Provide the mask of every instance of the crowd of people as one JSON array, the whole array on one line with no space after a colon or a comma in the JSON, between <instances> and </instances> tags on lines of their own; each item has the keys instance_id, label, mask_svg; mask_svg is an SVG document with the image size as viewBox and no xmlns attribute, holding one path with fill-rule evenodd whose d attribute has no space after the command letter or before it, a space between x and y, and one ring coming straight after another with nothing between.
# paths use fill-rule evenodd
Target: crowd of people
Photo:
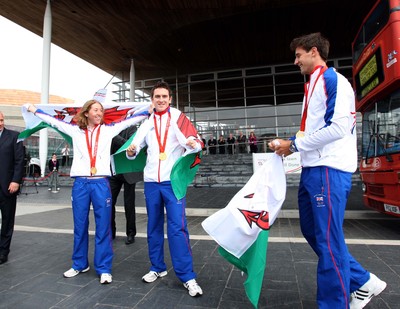
<instances>
[{"instance_id":1,"label":"crowd of people","mask_svg":"<svg viewBox=\"0 0 400 309\"><path fill-rule=\"evenodd\" d=\"M167 83L158 81L151 91L151 106L147 112L134 115L120 122L109 125L103 123L104 111L102 104L95 100L88 100L79 111L77 126L52 117L31 104L27 104L27 110L43 121L72 137L75 155L72 161L70 175L75 179L72 190L72 205L74 228L74 236L71 268L63 273L66 279L91 270L88 255L89 242L88 223L89 210L92 203L95 219L95 242L94 267L101 284L112 283L112 265L113 257L112 240L115 236L115 203L121 187L125 186L126 245L133 243L136 232L134 215L135 183L143 178L147 214L148 218L147 229L148 253L151 265L149 271L141 279L146 283L151 283L167 275L167 266L164 260L164 210L167 218L167 236L173 268L177 277L191 296L201 296L203 292L196 279L185 212L186 198L176 198L171 181L172 166L186 153L228 154L241 153L258 153L258 142L254 132L250 132L248 138L243 132L229 133L227 139L221 134L217 140L213 135L207 141L199 135L193 125L181 111L170 106L173 94ZM318 32L293 39L290 46L295 55L294 64L300 68L301 74L310 76L305 88L303 111L300 128L296 135L287 140L279 139L270 142L267 146L278 155L287 156L299 151L303 167L298 192L298 203L302 233L319 260L317 266L317 302L319 308L363 308L373 296L380 294L386 287L386 283L360 265L349 252L343 235L343 221L347 198L351 189L351 177L357 167L357 150L355 126L355 103L353 90L347 79L326 64L329 51L329 41ZM0 249L0 264L7 263L15 218L16 200L23 173L24 152L22 143L17 141L18 133L4 128L4 114L0 112L0 171L1 176L0 204L2 219ZM142 150L147 152L147 158L143 173L130 179L127 174L111 177L110 166L110 155L136 131L128 129L142 122L126 151L127 160L135 160ZM55 153L49 162L49 169L56 172L59 167ZM62 154L68 163L69 150L65 149Z\"/></svg>"},{"instance_id":2,"label":"crowd of people","mask_svg":"<svg viewBox=\"0 0 400 309\"><path fill-rule=\"evenodd\" d=\"M218 141L212 134L207 142L201 135L201 137L205 146L203 148L203 154L208 155L206 154L213 155L218 154L257 153L259 150L259 143L255 135L254 131L251 131L248 138L247 138L241 130L236 138L233 133L229 133L228 137L226 140L223 134L219 135Z\"/></svg>"}]
</instances>

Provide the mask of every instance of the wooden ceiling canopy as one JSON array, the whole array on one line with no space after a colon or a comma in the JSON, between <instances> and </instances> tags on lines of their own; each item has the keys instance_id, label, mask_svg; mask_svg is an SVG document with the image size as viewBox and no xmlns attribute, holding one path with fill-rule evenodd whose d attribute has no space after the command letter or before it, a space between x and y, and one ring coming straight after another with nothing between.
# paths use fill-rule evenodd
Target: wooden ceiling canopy
<instances>
[{"instance_id":1,"label":"wooden ceiling canopy","mask_svg":"<svg viewBox=\"0 0 400 309\"><path fill-rule=\"evenodd\" d=\"M128 77L131 58L135 63L136 79L145 79L242 67L259 66L292 62L293 55L288 46L292 38L307 33L320 31L331 40L331 57L349 56L351 52L351 43L365 15L374 4L375 0L228 0L221 1L209 0L54 0L51 2L52 14L52 42L75 55L112 74ZM1 0L0 5L0 14L36 34L42 36L46 0Z\"/></svg>"}]
</instances>

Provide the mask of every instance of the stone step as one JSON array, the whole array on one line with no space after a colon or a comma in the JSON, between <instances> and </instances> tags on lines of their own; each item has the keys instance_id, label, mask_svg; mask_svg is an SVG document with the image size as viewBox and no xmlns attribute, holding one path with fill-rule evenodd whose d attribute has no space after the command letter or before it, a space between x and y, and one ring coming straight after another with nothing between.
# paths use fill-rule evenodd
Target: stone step
<instances>
[{"instance_id":1,"label":"stone step","mask_svg":"<svg viewBox=\"0 0 400 309\"><path fill-rule=\"evenodd\" d=\"M252 175L226 175L216 174L212 175L208 174L197 174L192 184L194 186L202 186L219 187L219 186L223 187L227 186L232 187L242 187L248 182ZM286 183L288 187L296 187L299 183L299 179L290 178L287 177Z\"/></svg>"},{"instance_id":2,"label":"stone step","mask_svg":"<svg viewBox=\"0 0 400 309\"><path fill-rule=\"evenodd\" d=\"M246 184L253 174L252 156L249 154L240 154L236 155L213 155L203 156L203 159L199 169L191 186L231 187L242 187ZM64 168L60 172L59 183L61 187L68 186L72 186L74 180L69 175L69 168L62 167ZM286 182L288 187L294 187L299 185L300 178L300 174L286 174ZM43 178L38 178L33 181L33 178L28 178L24 183L28 186L34 184L35 181L38 186L48 186L48 177L46 176ZM361 179L358 171L352 175L352 182L353 186L361 186Z\"/></svg>"}]
</instances>

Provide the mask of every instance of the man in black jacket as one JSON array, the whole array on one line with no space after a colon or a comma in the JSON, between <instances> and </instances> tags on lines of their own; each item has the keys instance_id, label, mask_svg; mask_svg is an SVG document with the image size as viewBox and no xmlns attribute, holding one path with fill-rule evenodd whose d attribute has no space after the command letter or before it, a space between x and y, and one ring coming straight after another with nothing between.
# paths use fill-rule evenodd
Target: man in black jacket
<instances>
[{"instance_id":1,"label":"man in black jacket","mask_svg":"<svg viewBox=\"0 0 400 309\"><path fill-rule=\"evenodd\" d=\"M115 175L110 178L110 184L112 196L112 221L111 223L113 239L116 235L116 226L115 219L116 209L115 207L119 193L123 184L124 188L124 204L126 223L126 232L127 238L125 242L128 245L134 243L135 239L136 231L135 197L136 182L143 181L143 172L135 172L133 173L128 173ZM111 148L111 154L114 154L136 131L136 126L131 126L124 130L118 135L113 138Z\"/></svg>"},{"instance_id":2,"label":"man in black jacket","mask_svg":"<svg viewBox=\"0 0 400 309\"><path fill-rule=\"evenodd\" d=\"M2 221L1 224L0 251L0 264L7 262L10 250L10 246L14 228L17 195L19 191L22 180L24 168L24 151L22 142L17 142L18 132L6 129L4 126L4 115L0 110L0 162L2 162L0 165L0 205Z\"/></svg>"}]
</instances>

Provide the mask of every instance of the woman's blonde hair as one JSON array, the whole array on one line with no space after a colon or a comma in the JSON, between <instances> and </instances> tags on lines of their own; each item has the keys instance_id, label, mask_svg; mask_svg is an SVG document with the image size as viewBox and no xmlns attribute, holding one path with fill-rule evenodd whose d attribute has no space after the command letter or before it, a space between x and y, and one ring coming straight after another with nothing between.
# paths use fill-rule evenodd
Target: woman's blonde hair
<instances>
[{"instance_id":1,"label":"woman's blonde hair","mask_svg":"<svg viewBox=\"0 0 400 309\"><path fill-rule=\"evenodd\" d=\"M101 105L101 106L104 111L103 105L99 102L96 100L90 100L86 102L80 110L77 116L78 116L78 118L77 123L80 129L87 129L88 121L87 116L84 114L88 112L89 112L92 106L92 105L97 103ZM101 124L103 124L103 120L102 118Z\"/></svg>"}]
</instances>

